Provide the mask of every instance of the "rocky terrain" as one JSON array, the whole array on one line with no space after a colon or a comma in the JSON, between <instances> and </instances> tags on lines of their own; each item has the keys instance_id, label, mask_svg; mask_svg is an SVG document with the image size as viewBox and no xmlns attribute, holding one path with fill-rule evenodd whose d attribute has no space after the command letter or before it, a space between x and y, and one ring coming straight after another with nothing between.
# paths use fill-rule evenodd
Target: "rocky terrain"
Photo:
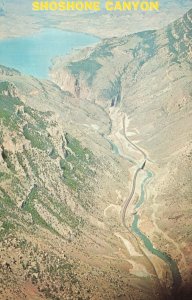
<instances>
[{"instance_id":1,"label":"rocky terrain","mask_svg":"<svg viewBox=\"0 0 192 300\"><path fill-rule=\"evenodd\" d=\"M152 171L153 177L144 188L145 200L136 212L135 205L140 197L142 181L146 179L144 171L139 174L134 198L127 213L127 225L131 229L135 213L139 218L139 227L161 253L165 253L176 262L182 280L177 289L177 299L191 299L191 196L191 102L192 10L160 31L146 31L121 37L105 39L95 47L88 48L64 58L55 59L51 72L51 81L25 76L15 70L0 66L0 222L0 299L16 300L25 299L131 299L173 299L174 275L170 268L170 264L148 250L142 240L122 226L120 218L121 207L130 192L132 179L136 166L143 163L143 155L131 143L135 144L147 153L146 169Z\"/></svg>"},{"instance_id":2,"label":"rocky terrain","mask_svg":"<svg viewBox=\"0 0 192 300\"><path fill-rule=\"evenodd\" d=\"M97 47L84 50L80 59L75 54L70 57L56 60L52 70L52 79L62 88L80 97L84 97L108 110L116 107L128 116L127 131L132 141L147 151L150 161L148 165L155 175L146 201L139 213L141 217L140 225L142 229L150 238L159 250L165 251L176 259L183 278L183 290L190 291L191 274L190 270L191 258L189 251L191 247L191 223L190 219L191 205L191 145L191 98L192 92L191 88L192 28L192 12L191 10L181 18L159 31L147 31L119 38L107 39L100 43ZM137 159L142 159L137 153Z\"/></svg>"},{"instance_id":3,"label":"rocky terrain","mask_svg":"<svg viewBox=\"0 0 192 300\"><path fill-rule=\"evenodd\" d=\"M1 103L1 189L1 225L0 238L1 248L0 261L1 267L0 278L1 282L0 299L114 299L119 298L131 299L135 296L141 299L154 297L159 288L154 278L150 278L151 269L149 263L139 255L136 259L137 263L127 260L126 250L120 240L114 236L114 231L122 231L117 211L114 216L113 205L118 208L126 195L126 185L130 175L126 164L113 153L109 143L100 136L100 140L96 123L87 131L88 123L90 126L90 116L86 124L86 112L84 112L83 124L75 124L72 120L73 114L65 113L66 106L75 106L71 112L75 112L76 98L69 100L69 96L62 92L51 83L46 83L46 109L51 102L49 98L54 96L63 108L66 119L61 117L55 112L37 110L28 105L30 101L30 95L34 95L33 106L37 105L35 95L39 92L37 99L44 99L44 83L39 87L39 82L31 78L25 78L17 71L1 67L0 99ZM104 126L99 133L109 130L110 124L99 106L94 112L95 118L94 123L98 122L96 115L103 117ZM72 133L80 138L81 142L69 133L71 127ZM142 287L143 277L142 272L144 273L146 287ZM54 88L54 93L48 92L50 88ZM55 110L59 110L55 101ZM150 290L154 285L154 290L152 294ZM77 112L81 112L80 104ZM90 136L96 140L90 141Z\"/></svg>"},{"instance_id":4,"label":"rocky terrain","mask_svg":"<svg viewBox=\"0 0 192 300\"><path fill-rule=\"evenodd\" d=\"M103 109L87 101L82 101L61 90L51 82L41 82L33 78L24 76L14 70L1 67L0 97L1 113L1 172L0 177L1 185L1 248L0 261L1 265L0 278L1 282L0 299L117 299L128 299L136 295L142 299L146 297L151 297L150 287L154 286L153 296L157 291L155 278L149 276L145 279L146 287L142 287L142 277L138 276L136 271L129 273L129 269L133 269L134 263L126 263L126 250L120 240L113 235L115 230L122 230L118 216L111 218L111 214L105 210L112 205L119 207L127 193L127 182L130 177L128 166L124 164L123 160L113 153L110 143L103 136L109 132L111 124L109 118ZM151 270L147 263L147 268L150 275ZM139 257L140 263L145 259Z\"/></svg>"}]
</instances>

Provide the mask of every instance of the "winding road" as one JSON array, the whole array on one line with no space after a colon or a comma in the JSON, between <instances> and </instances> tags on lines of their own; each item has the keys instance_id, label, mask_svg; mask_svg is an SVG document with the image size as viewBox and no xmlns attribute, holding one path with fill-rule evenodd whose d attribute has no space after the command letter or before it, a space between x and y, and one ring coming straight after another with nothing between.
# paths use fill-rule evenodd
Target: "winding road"
<instances>
[{"instance_id":1,"label":"winding road","mask_svg":"<svg viewBox=\"0 0 192 300\"><path fill-rule=\"evenodd\" d=\"M145 168L146 162L147 160L150 161L147 156L145 152L132 142L131 142L127 136L125 126L125 115L123 121L123 135L128 142L135 150L140 152L143 156L144 160L141 166L137 168L134 174L131 191L128 197L121 207L120 218L121 216L121 221L123 225L128 231L130 234L133 230L133 237L137 240L136 235L142 240L146 248L154 255L158 257L164 261L169 267L171 271L173 283L170 297L169 299L177 299L177 293L178 289L181 285L182 279L176 262L166 253L156 249L148 238L138 227L138 223L139 217L136 212L134 216L133 225L132 223L131 229L126 225L126 221L125 219L127 210L130 203L134 195L135 191L137 177L139 172ZM150 264L153 269L155 276L157 277L163 298L164 299L168 299L167 297L169 297L166 292L165 288L162 286L155 268L153 264L149 258L142 249L138 243L139 248L145 257L146 257ZM118 150L118 154L123 157L122 158L126 159L126 157L121 155ZM136 166L136 162L132 162L135 164ZM146 173L151 173L150 171ZM114 146L119 148L116 145ZM146 179L143 181L146 182ZM137 208L141 206L139 205Z\"/></svg>"},{"instance_id":2,"label":"winding road","mask_svg":"<svg viewBox=\"0 0 192 300\"><path fill-rule=\"evenodd\" d=\"M128 206L130 202L133 197L135 191L137 176L140 171L144 169L146 162L146 160L145 160L142 165L142 166L137 169L134 175L133 179L131 192L129 196L126 200L122 207L121 212L121 220L124 227L127 228L125 220L125 217Z\"/></svg>"},{"instance_id":3,"label":"winding road","mask_svg":"<svg viewBox=\"0 0 192 300\"><path fill-rule=\"evenodd\" d=\"M126 134L125 125L125 116L123 119L123 134L125 138L129 143L134 148L142 154L144 158L144 161L141 167L137 168L137 170L136 170L133 178L131 192L129 196L124 203L121 209L121 220L124 227L127 228L125 220L126 213L128 206L132 199L134 195L135 191L137 176L140 171L144 169L146 163L147 157L146 153L135 144L129 140Z\"/></svg>"}]
</instances>

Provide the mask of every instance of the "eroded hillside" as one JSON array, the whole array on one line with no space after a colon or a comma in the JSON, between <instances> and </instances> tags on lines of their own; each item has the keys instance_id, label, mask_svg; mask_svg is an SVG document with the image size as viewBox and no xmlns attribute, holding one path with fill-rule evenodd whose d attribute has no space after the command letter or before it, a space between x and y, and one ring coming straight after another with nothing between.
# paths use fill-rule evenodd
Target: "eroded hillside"
<instances>
[{"instance_id":1,"label":"eroded hillside","mask_svg":"<svg viewBox=\"0 0 192 300\"><path fill-rule=\"evenodd\" d=\"M51 72L53 82L38 80L2 66L0 68L0 171L1 223L0 240L1 246L0 261L1 265L0 276L1 283L0 299L89 299L163 299L173 299L176 290L178 299L191 299L191 222L190 218L191 206L191 79L191 10L184 17L159 31L147 31L119 38L105 39L97 46L76 53L65 59L57 58ZM134 196L128 207L126 218L127 229L121 225L121 210L130 193L135 170L141 169L136 183Z\"/></svg>"},{"instance_id":2,"label":"eroded hillside","mask_svg":"<svg viewBox=\"0 0 192 300\"><path fill-rule=\"evenodd\" d=\"M192 72L191 68L192 50L192 9L180 19L160 31L147 31L119 38L107 39L94 48L88 49L82 53L80 59L76 54L68 58L56 60L52 70L52 78L62 89L67 90L78 97L86 98L100 105L110 112L117 110L126 115L128 119L125 130L131 141L146 151L149 158L147 165L156 175L147 190L147 200L138 213L140 217L140 226L143 232L147 235L157 248L167 253L177 261L183 281L182 286L185 300L191 295L191 274L190 269L192 258L188 251L191 247L191 222L190 218L191 208L191 169L192 165L191 154L192 146L191 139L192 135L191 126ZM143 159L139 151L136 156L138 160ZM131 218L127 220L131 223Z\"/></svg>"},{"instance_id":3,"label":"eroded hillside","mask_svg":"<svg viewBox=\"0 0 192 300\"><path fill-rule=\"evenodd\" d=\"M0 241L1 245L0 262L1 266L0 277L1 282L0 299L68 299L110 299L136 297L153 299L159 288L156 279L149 275L154 273L147 259L140 256L134 261L127 261L127 251L122 242L114 233L122 230L118 213L121 204L127 193L127 182L130 178L128 162L125 166L123 159L115 154L110 144L104 136L110 129L111 124L105 112L98 106L94 106L90 103L79 103L77 99L62 91L50 82L40 82L33 78L23 76L16 71L1 66L0 99L0 120L1 151L0 160L1 170L0 174L1 222ZM142 273L146 277L146 287L141 289L143 279L137 265L144 265ZM154 287L153 293L149 290Z\"/></svg>"}]
</instances>

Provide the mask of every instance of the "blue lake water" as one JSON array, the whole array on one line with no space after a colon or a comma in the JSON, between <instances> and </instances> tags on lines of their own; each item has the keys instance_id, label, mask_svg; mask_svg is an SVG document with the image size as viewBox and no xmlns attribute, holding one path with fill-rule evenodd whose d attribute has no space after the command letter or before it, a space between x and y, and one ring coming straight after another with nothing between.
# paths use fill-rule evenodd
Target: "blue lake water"
<instances>
[{"instance_id":1,"label":"blue lake water","mask_svg":"<svg viewBox=\"0 0 192 300\"><path fill-rule=\"evenodd\" d=\"M32 75L39 78L48 78L49 68L51 65L51 61L54 57L59 56L63 56L69 53L74 49L88 46L95 43L99 41L98 38L90 35L81 33L69 32L64 31L55 29L47 29L34 35L26 37L18 38L12 38L0 41L0 64L9 67L14 68L22 72L22 73Z\"/></svg>"}]
</instances>

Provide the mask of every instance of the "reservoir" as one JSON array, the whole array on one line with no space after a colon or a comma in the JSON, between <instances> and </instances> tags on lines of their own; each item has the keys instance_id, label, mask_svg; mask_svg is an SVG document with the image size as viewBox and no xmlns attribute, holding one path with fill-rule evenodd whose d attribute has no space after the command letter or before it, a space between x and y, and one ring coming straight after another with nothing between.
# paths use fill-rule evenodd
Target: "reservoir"
<instances>
[{"instance_id":1,"label":"reservoir","mask_svg":"<svg viewBox=\"0 0 192 300\"><path fill-rule=\"evenodd\" d=\"M89 46L98 42L99 40L98 38L87 34L64 31L57 29L46 29L34 35L25 37L11 38L0 41L0 64L8 67L16 69L25 74L32 75L38 78L48 78L49 70L50 65L51 67L51 62L54 57L67 55L75 49L84 47Z\"/></svg>"}]
</instances>

